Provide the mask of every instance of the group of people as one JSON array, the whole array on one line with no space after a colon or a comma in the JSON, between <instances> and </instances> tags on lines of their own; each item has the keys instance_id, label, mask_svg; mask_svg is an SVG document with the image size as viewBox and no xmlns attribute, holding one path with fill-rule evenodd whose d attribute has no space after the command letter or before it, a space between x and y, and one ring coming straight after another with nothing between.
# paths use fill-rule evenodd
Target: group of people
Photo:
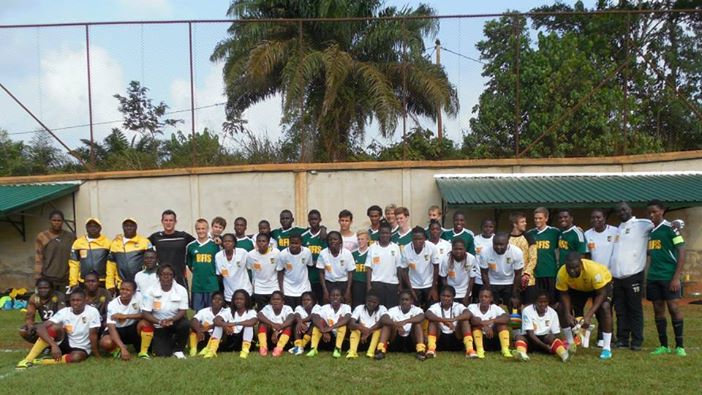
<instances>
[{"instance_id":1,"label":"group of people","mask_svg":"<svg viewBox=\"0 0 702 395\"><path fill-rule=\"evenodd\" d=\"M280 227L272 230L269 221L260 220L256 234L247 235L247 219L239 217L234 220L234 233L225 233L226 219L196 220L195 236L176 230L177 216L171 209L161 213L162 230L147 237L139 235L135 218L125 218L122 233L112 240L103 235L100 220L91 217L85 222L86 235L77 238L63 229L63 213L56 211L50 214L51 229L37 235L37 281L20 334L34 345L17 368L47 364L77 362L104 352L126 360L131 358L130 344L139 358L188 355L210 358L222 351L238 351L241 358L247 358L255 341L260 355L279 357L285 352L316 357L320 350L331 350L333 357L357 358L363 350L370 358L383 359L388 352L414 352L419 360L435 357L438 351L463 351L468 358L486 358L485 350L498 350L503 357L528 361L528 350L551 353L567 362L579 346L589 347L591 333L597 333L601 359L612 359L613 309L617 318L616 347L640 350L643 340L642 290L653 303L660 344L652 353L686 355L683 343L683 318L678 307L684 256L681 220L675 226L664 219L665 207L660 201L650 201L647 208L649 219L634 218L629 204L621 203L614 209L622 223L617 227L606 224L607 212L598 208L591 212L591 228L584 232L574 224L570 209L556 210L556 227L549 226L549 209L537 208L533 212L534 228L527 231L527 216L522 213L512 213L508 231L496 231L496 221L485 219L478 235L465 228L465 215L455 212L451 229L441 227L442 210L434 205L428 211L428 225L411 227L409 209L393 205L368 207L369 228L352 232L353 213L343 209L338 216L339 230L327 230L317 209L307 213L308 227L295 227L291 210L280 212ZM676 348L670 349L667 337L666 307L671 316ZM190 320L187 315L189 308L196 312Z\"/></svg>"}]
</instances>

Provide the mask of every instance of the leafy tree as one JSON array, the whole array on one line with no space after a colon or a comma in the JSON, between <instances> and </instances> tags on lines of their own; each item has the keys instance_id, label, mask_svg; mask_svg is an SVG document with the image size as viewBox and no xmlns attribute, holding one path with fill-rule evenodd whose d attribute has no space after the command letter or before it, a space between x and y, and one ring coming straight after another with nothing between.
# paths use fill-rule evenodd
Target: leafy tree
<instances>
[{"instance_id":1,"label":"leafy tree","mask_svg":"<svg viewBox=\"0 0 702 395\"><path fill-rule=\"evenodd\" d=\"M440 140L434 136L433 130L416 127L406 136L406 145L400 142L387 146L383 146L375 142L370 145L368 151L372 158L366 160L378 160L382 161L401 160L440 160L461 159L463 155L450 139L445 138Z\"/></svg>"},{"instance_id":2,"label":"leafy tree","mask_svg":"<svg viewBox=\"0 0 702 395\"><path fill-rule=\"evenodd\" d=\"M162 135L164 126L174 126L184 121L176 119L164 118L169 107L162 101L156 105L153 104L152 99L147 96L149 89L140 85L140 81L131 81L127 89L127 96L122 96L116 93L114 96L119 102L118 110L122 113L124 118L122 126L127 130L137 132L144 136L149 136L153 138L156 135Z\"/></svg>"},{"instance_id":3,"label":"leafy tree","mask_svg":"<svg viewBox=\"0 0 702 395\"><path fill-rule=\"evenodd\" d=\"M0 128L0 176L18 176L29 175L31 172L31 164L28 159L27 148L23 142L16 142L11 140L6 130Z\"/></svg>"},{"instance_id":4,"label":"leafy tree","mask_svg":"<svg viewBox=\"0 0 702 395\"><path fill-rule=\"evenodd\" d=\"M54 144L53 138L45 131L39 129L33 136L27 148L26 154L31 164L31 174L47 174L57 172L64 170L70 170L74 161L70 159L60 150Z\"/></svg>"},{"instance_id":5,"label":"leafy tree","mask_svg":"<svg viewBox=\"0 0 702 395\"><path fill-rule=\"evenodd\" d=\"M435 118L441 108L449 114L456 114L458 107L457 95L442 67L435 65L424 55L424 37L436 35L438 27L437 19L378 20L371 19L342 23L320 22L305 22L300 26L295 23L233 23L229 30L230 36L217 45L211 57L213 61L224 60L224 78L228 100L226 110L228 118L238 118L245 109L277 94L282 94L284 115L281 121L291 139L298 138L301 143L303 133L306 148L314 141L314 152L308 150L302 159L336 160L346 158L356 140L363 136L367 123L377 119L382 136L391 136L402 113L405 100L407 113ZM433 16L434 10L423 4L415 8L382 7L382 2L377 0L322 0L315 2L284 0L235 0L229 8L228 15L236 19L285 18L391 17Z\"/></svg>"},{"instance_id":6,"label":"leafy tree","mask_svg":"<svg viewBox=\"0 0 702 395\"><path fill-rule=\"evenodd\" d=\"M196 133L194 140L191 134L185 134L180 131L173 134L170 139L163 141L162 146L161 158L163 161L163 167L192 167L193 163L193 140L195 144L195 163L199 166L215 166L231 164L242 162L240 158L230 152L220 143L218 135L207 128L201 133Z\"/></svg>"}]
</instances>

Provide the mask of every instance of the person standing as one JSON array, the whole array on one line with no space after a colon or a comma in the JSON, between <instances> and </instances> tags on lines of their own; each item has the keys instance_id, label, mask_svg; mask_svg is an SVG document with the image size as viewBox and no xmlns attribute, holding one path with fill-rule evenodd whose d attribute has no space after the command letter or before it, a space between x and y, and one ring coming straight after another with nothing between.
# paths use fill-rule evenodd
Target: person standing
<instances>
[{"instance_id":1,"label":"person standing","mask_svg":"<svg viewBox=\"0 0 702 395\"><path fill-rule=\"evenodd\" d=\"M105 288L105 283L107 271L107 263L109 255L111 241L101 233L102 227L98 218L88 218L85 225L87 234L75 240L71 250L71 257L69 261L69 286L73 288L83 283L86 276L92 272L96 273L101 287Z\"/></svg>"},{"instance_id":2,"label":"person standing","mask_svg":"<svg viewBox=\"0 0 702 395\"><path fill-rule=\"evenodd\" d=\"M192 306L195 311L199 311L204 308L210 307L213 293L219 290L219 284L216 269L215 256L219 251L219 246L209 237L208 232L209 228L207 220L203 218L196 219L195 227L197 238L186 246L186 264L192 273L192 286L191 290L192 298Z\"/></svg>"},{"instance_id":3,"label":"person standing","mask_svg":"<svg viewBox=\"0 0 702 395\"><path fill-rule=\"evenodd\" d=\"M163 212L161 220L163 230L152 234L149 238L151 243L157 251L160 264L169 264L175 272L175 281L187 289L185 255L186 257L186 246L196 238L186 232L176 230L177 218L176 213L172 210L168 209Z\"/></svg>"},{"instance_id":4,"label":"person standing","mask_svg":"<svg viewBox=\"0 0 702 395\"><path fill-rule=\"evenodd\" d=\"M143 236L137 234L137 223L135 219L131 218L126 218L122 224L123 234L118 235L113 241L110 248L110 257L108 260L107 269L106 288L116 294L120 287L121 282L125 280L134 281L137 273L143 269L144 265L144 252L153 248L150 241Z\"/></svg>"},{"instance_id":5,"label":"person standing","mask_svg":"<svg viewBox=\"0 0 702 395\"><path fill-rule=\"evenodd\" d=\"M585 231L585 238L587 242L587 246L592 260L605 266L609 269L614 245L618 232L617 228L606 223L606 215L603 209L596 208L591 211L591 228Z\"/></svg>"},{"instance_id":6,"label":"person standing","mask_svg":"<svg viewBox=\"0 0 702 395\"><path fill-rule=\"evenodd\" d=\"M535 284L532 289L527 291L527 296L532 293L536 294L539 290L543 290L547 292L550 303L557 303L555 291L555 281L558 265L558 244L560 236L560 232L558 229L548 225L549 215L549 210L543 207L539 207L534 210L533 216L536 227L527 232L532 236L535 241L537 250L537 260L533 272L535 279ZM528 302L536 302L533 298Z\"/></svg>"},{"instance_id":7,"label":"person standing","mask_svg":"<svg viewBox=\"0 0 702 395\"><path fill-rule=\"evenodd\" d=\"M50 225L49 229L41 232L37 235L35 243L35 279L43 278L50 281L54 291L64 291L68 283L69 270L68 261L70 257L72 245L76 238L73 233L63 229L64 219L64 214L59 210L54 210L49 215L49 219Z\"/></svg>"}]
</instances>

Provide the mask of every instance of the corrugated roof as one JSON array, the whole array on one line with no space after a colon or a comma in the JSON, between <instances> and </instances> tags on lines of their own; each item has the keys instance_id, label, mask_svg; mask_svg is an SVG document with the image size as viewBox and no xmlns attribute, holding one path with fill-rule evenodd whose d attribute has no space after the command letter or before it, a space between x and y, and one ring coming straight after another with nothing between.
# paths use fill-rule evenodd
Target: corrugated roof
<instances>
[{"instance_id":1,"label":"corrugated roof","mask_svg":"<svg viewBox=\"0 0 702 395\"><path fill-rule=\"evenodd\" d=\"M702 205L702 172L658 173L645 173L556 174L540 174L436 175L435 179L443 199L451 206L467 205L494 208L524 208L540 206L578 208L583 207L610 206L622 201L628 202L633 206L644 206L648 200L657 199L663 201L668 207L685 207Z\"/></svg>"},{"instance_id":2,"label":"corrugated roof","mask_svg":"<svg viewBox=\"0 0 702 395\"><path fill-rule=\"evenodd\" d=\"M51 184L29 184L7 185L0 185L0 216L4 216L24 210L67 195L79 189L79 183L55 183Z\"/></svg>"}]
</instances>

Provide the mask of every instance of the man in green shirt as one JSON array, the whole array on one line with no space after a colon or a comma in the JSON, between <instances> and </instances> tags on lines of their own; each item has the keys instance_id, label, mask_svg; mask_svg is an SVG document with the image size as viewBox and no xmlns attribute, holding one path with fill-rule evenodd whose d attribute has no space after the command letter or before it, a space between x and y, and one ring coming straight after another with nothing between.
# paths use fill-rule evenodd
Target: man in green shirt
<instances>
[{"instance_id":1,"label":"man in green shirt","mask_svg":"<svg viewBox=\"0 0 702 395\"><path fill-rule=\"evenodd\" d=\"M535 240L537 251L537 258L534 273L536 282L534 286L530 287L528 294L532 301L535 293L539 290L543 290L548 293L549 299L552 303L556 303L555 286L555 282L558 266L558 244L561 232L557 229L548 225L549 213L548 209L543 207L539 207L534 210L534 222L536 227L527 232Z\"/></svg>"},{"instance_id":2,"label":"man in green shirt","mask_svg":"<svg viewBox=\"0 0 702 395\"><path fill-rule=\"evenodd\" d=\"M234 222L234 227L236 239L236 248L242 248L248 252L254 249L254 243L252 239L246 235L247 225L247 220L243 217L237 217Z\"/></svg>"},{"instance_id":3,"label":"man in green shirt","mask_svg":"<svg viewBox=\"0 0 702 395\"><path fill-rule=\"evenodd\" d=\"M209 226L207 220L201 218L196 220L195 227L197 238L186 246L186 264L192 273L192 307L196 312L211 305L211 297L213 293L219 290L219 282L216 273L215 255L219 252L219 247L213 240L208 237Z\"/></svg>"},{"instance_id":4,"label":"man in green shirt","mask_svg":"<svg viewBox=\"0 0 702 395\"><path fill-rule=\"evenodd\" d=\"M286 209L281 211L279 219L282 227L272 230L271 234L271 238L275 240L278 250L282 251L289 246L290 238L291 234L300 234L306 230L304 228L294 227L292 226L294 219L292 212Z\"/></svg>"},{"instance_id":5,"label":"man in green shirt","mask_svg":"<svg viewBox=\"0 0 702 395\"><path fill-rule=\"evenodd\" d=\"M453 216L453 228L443 232L441 238L450 242L452 242L454 238L458 237L464 240L464 242L467 252L475 256L476 255L475 248L474 235L472 231L465 228L465 217L463 213L459 212L455 212Z\"/></svg>"},{"instance_id":6,"label":"man in green shirt","mask_svg":"<svg viewBox=\"0 0 702 395\"><path fill-rule=\"evenodd\" d=\"M395 233L393 233L391 241L397 243L400 248L401 253L405 247L412 242L412 234L410 225L409 220L409 210L405 207L399 207L395 209L395 218L398 225L398 231Z\"/></svg>"},{"instance_id":7,"label":"man in green shirt","mask_svg":"<svg viewBox=\"0 0 702 395\"><path fill-rule=\"evenodd\" d=\"M650 263L648 270L646 286L647 299L653 302L655 320L660 346L650 354L655 355L669 354L672 350L668 347L667 330L667 321L665 315L666 305L670 314L676 343L675 354L684 357L686 353L683 344L683 316L678 306L678 301L682 296L681 273L685 263L684 239L680 234L678 229L674 229L669 222L664 219L665 209L663 203L657 200L648 202L648 211L649 219L653 222L654 228L649 235L648 252Z\"/></svg>"},{"instance_id":8,"label":"man in green shirt","mask_svg":"<svg viewBox=\"0 0 702 395\"><path fill-rule=\"evenodd\" d=\"M560 209L557 214L558 225L561 232L558 243L559 251L559 261L558 268L564 265L566 260L566 257L571 250L579 253L588 260L589 256L586 242L583 231L573 224L573 217L571 211L568 209Z\"/></svg>"},{"instance_id":9,"label":"man in green shirt","mask_svg":"<svg viewBox=\"0 0 702 395\"><path fill-rule=\"evenodd\" d=\"M320 252L328 246L325 240L326 236L326 231L325 227L321 226L321 214L318 210L314 209L308 213L308 218L309 228L302 233L302 245L308 248L311 252L315 268ZM320 275L319 270L313 269L308 271L308 278L310 282L312 291L315 295L318 301L323 300L323 292L320 281Z\"/></svg>"}]
</instances>

